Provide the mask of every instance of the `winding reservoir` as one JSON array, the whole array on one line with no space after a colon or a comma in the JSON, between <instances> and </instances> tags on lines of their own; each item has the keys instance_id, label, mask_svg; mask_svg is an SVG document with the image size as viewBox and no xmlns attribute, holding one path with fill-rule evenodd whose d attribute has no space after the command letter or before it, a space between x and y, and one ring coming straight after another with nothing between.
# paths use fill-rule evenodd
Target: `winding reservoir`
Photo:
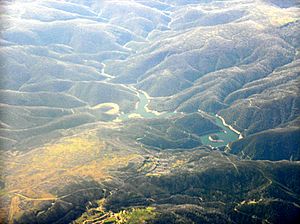
<instances>
[{"instance_id":1,"label":"winding reservoir","mask_svg":"<svg viewBox=\"0 0 300 224\"><path fill-rule=\"evenodd\" d=\"M242 136L240 132L236 130L231 126L227 124L221 116L216 114L213 118L214 123L222 129L221 131L208 134L201 136L200 137L202 144L213 147L223 147L227 145L232 142L242 138ZM175 115L173 112L162 112L162 113L148 109L148 105L150 101L149 97L147 93L141 90L136 89L133 85L128 85L122 84L120 85L124 87L135 93L139 99L136 105L135 110L127 114L123 113L120 114L117 119L119 121L124 121L133 118L156 118L158 117L163 118L167 118ZM109 83L110 79L115 77L111 75L104 72L106 65L102 63L103 68L101 73L108 77L104 82ZM202 113L206 113L203 110Z\"/></svg>"},{"instance_id":2,"label":"winding reservoir","mask_svg":"<svg viewBox=\"0 0 300 224\"><path fill-rule=\"evenodd\" d=\"M222 130L218 132L212 133L206 135L200 136L201 141L203 145L207 145L213 147L223 147L227 145L231 142L235 141L241 138L241 134L237 130L233 129L230 125L226 124L225 120L221 116L217 115L214 118L214 123L222 129ZM132 86L127 86L130 90L135 92L139 99L136 106L135 110L128 114L120 114L119 119L123 120L127 120L132 117L149 118L155 118L159 117L164 118L174 116L174 113L168 112L159 113L159 112L149 110L147 106L148 106L149 102L149 98L145 92L136 89ZM214 136L217 140L211 137Z\"/></svg>"}]
</instances>

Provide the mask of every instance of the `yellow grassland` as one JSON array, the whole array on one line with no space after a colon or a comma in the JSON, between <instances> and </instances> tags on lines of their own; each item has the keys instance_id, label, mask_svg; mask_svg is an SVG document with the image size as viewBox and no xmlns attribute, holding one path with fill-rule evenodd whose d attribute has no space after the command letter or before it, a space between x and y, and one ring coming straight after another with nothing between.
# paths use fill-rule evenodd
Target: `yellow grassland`
<instances>
[{"instance_id":1,"label":"yellow grassland","mask_svg":"<svg viewBox=\"0 0 300 224\"><path fill-rule=\"evenodd\" d=\"M171 167L172 165L172 168L179 168L187 162L184 160L177 160L173 163L172 163Z\"/></svg>"},{"instance_id":2,"label":"yellow grassland","mask_svg":"<svg viewBox=\"0 0 300 224\"><path fill-rule=\"evenodd\" d=\"M64 138L57 142L34 150L30 152L9 157L3 164L3 178L5 182L5 188L0 196L0 200L4 202L0 205L1 216L5 215L10 217L10 223L15 214L19 212L21 202L23 208L27 206L35 206L43 201L47 200L51 201L55 200L57 196L49 193L50 189L56 186L63 186L75 181L76 178L81 178L90 177L97 181L104 180L113 178L109 175L109 170L128 165L130 161L138 159L140 155L131 153L121 154L108 152L103 141L99 140L95 133L86 133L75 136ZM3 220L0 216L0 222Z\"/></svg>"}]
</instances>

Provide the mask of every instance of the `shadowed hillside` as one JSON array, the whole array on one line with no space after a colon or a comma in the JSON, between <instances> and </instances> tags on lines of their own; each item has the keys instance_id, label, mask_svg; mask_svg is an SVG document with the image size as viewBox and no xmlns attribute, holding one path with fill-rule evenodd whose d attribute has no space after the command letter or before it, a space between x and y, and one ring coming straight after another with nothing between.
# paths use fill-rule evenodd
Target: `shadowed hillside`
<instances>
[{"instance_id":1,"label":"shadowed hillside","mask_svg":"<svg viewBox=\"0 0 300 224\"><path fill-rule=\"evenodd\" d=\"M1 72L0 87L0 223L17 224L71 224L182 223L298 223L300 211L299 166L300 150L299 49L300 45L299 4L297 0L204 0L103 0L99 1L73 0L17 1L1 1L0 68Z\"/></svg>"}]
</instances>

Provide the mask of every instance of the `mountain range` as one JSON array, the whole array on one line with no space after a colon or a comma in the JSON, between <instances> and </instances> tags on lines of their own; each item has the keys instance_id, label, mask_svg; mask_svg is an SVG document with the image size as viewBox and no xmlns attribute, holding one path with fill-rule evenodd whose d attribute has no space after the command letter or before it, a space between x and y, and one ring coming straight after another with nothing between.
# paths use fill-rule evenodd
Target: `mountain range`
<instances>
[{"instance_id":1,"label":"mountain range","mask_svg":"<svg viewBox=\"0 0 300 224\"><path fill-rule=\"evenodd\" d=\"M0 170L0 223L32 224L69 223L295 223L300 219L300 53L300 35L299 2L295 0L104 0L97 1L77 0L25 0L1 0L0 70L2 74L0 82Z\"/></svg>"}]
</instances>

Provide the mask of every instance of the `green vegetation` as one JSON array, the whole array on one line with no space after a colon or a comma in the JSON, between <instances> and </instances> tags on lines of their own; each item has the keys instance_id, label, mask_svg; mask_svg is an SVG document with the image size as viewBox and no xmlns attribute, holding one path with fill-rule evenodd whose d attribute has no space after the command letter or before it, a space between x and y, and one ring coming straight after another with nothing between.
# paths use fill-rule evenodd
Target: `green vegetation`
<instances>
[{"instance_id":1,"label":"green vegetation","mask_svg":"<svg viewBox=\"0 0 300 224\"><path fill-rule=\"evenodd\" d=\"M0 208L0 224L57 224L74 223L78 224L167 223L173 224L248 223L296 223L300 218L300 163L300 116L299 3L295 0L139 0L93 1L79 0L57 1L14 0L1 2L0 96L0 145L1 149Z\"/></svg>"},{"instance_id":2,"label":"green vegetation","mask_svg":"<svg viewBox=\"0 0 300 224\"><path fill-rule=\"evenodd\" d=\"M107 224L142 224L154 219L156 216L155 208L151 207L139 208L132 208L125 210L120 211L116 213L110 212L105 212L102 207L102 205L99 206L101 207L96 208L92 208L87 211L81 215L82 216L74 221L74 224L78 223L79 224L85 223L86 224L90 223L99 222Z\"/></svg>"},{"instance_id":3,"label":"green vegetation","mask_svg":"<svg viewBox=\"0 0 300 224\"><path fill-rule=\"evenodd\" d=\"M128 210L120 211L119 213L115 214L116 219L115 223L118 224L141 224L145 223L150 220L154 218L156 214L155 212L155 208L151 207L147 207L145 208L133 208Z\"/></svg>"}]
</instances>

